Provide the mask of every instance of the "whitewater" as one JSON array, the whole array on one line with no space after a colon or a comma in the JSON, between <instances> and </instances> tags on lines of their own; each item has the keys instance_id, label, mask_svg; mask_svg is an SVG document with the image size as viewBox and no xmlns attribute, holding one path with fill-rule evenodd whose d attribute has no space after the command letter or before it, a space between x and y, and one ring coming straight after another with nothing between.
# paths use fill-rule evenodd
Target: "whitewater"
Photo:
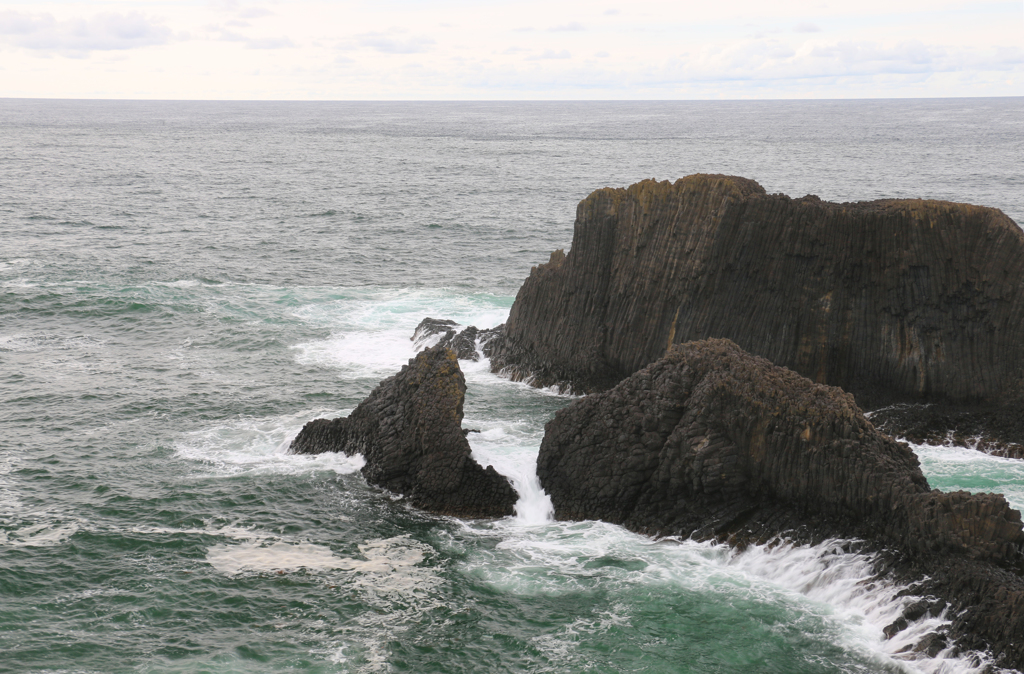
<instances>
[{"instance_id":1,"label":"whitewater","mask_svg":"<svg viewBox=\"0 0 1024 674\"><path fill-rule=\"evenodd\" d=\"M510 477L521 496L515 516L497 521L465 521L422 513L362 481L360 457L288 455L287 446L306 420L347 415L378 384L417 353L412 331L427 315L485 328L502 323L529 268L571 242L575 204L594 189L708 171L753 177L770 191L837 201L923 196L995 206L1024 223L1024 100L983 100L648 103L235 103L0 101L0 562L0 670L62 672L526 672L982 672L990 655L949 651L934 660L905 649L953 617L929 614L889 641L881 633L915 599L914 591L874 576L870 558L845 541L732 550L726 546L641 536L601 522L555 522L534 470L545 421L574 398L495 376L486 360L461 362L468 385L464 422L475 458ZM933 488L1002 492L1015 508L1024 507L1024 463L957 447L913 446Z\"/></svg>"}]
</instances>

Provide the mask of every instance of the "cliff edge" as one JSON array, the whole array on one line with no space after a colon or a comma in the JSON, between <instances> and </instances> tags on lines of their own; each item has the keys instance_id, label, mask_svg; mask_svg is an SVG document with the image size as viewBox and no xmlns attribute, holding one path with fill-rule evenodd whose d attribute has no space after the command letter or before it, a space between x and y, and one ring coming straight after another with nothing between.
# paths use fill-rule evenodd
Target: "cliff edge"
<instances>
[{"instance_id":1,"label":"cliff edge","mask_svg":"<svg viewBox=\"0 0 1024 674\"><path fill-rule=\"evenodd\" d=\"M579 203L570 253L555 252L548 263L535 267L517 295L502 337L490 345L493 369L543 386L558 385L582 393L604 390L662 356L675 344L714 337L730 338L744 349L814 380L850 391L865 410L897 403L948 403L1024 409L1024 232L997 209L939 201L895 200L835 204L810 196L797 199L767 192L748 178L697 174L670 183L647 180L623 189L599 189ZM1024 443L1024 422L1012 432Z\"/></svg>"}]
</instances>

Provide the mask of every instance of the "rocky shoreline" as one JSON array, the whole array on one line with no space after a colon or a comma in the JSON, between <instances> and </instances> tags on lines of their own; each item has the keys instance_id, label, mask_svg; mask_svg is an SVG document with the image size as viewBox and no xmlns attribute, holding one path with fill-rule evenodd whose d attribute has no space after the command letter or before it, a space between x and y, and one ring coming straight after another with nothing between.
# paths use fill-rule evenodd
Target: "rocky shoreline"
<instances>
[{"instance_id":1,"label":"rocky shoreline","mask_svg":"<svg viewBox=\"0 0 1024 674\"><path fill-rule=\"evenodd\" d=\"M580 203L571 252L557 251L524 282L505 325L486 330L428 317L417 327L412 341L427 347L396 375L383 381L348 418L313 420L292 441L293 453L362 453L367 482L406 496L414 506L443 515L490 518L511 515L518 497L507 478L474 462L461 425L466 384L457 360L490 359L492 368L518 380L590 394L564 407L546 424L536 472L560 520L604 520L647 535L716 540L739 548L787 541L804 544L842 537L873 557L880 576L911 587L921 597L884 631L890 639L922 616L945 611L952 621L946 631L929 634L912 648L925 655L976 650L991 653L996 666L1024 669L1024 531L1020 515L1001 495L931 490L910 447L889 435L938 444L960 444L1001 456L1024 459L1024 232L998 210L945 202L896 200L839 204L767 194L756 182L737 177L696 175L671 184L645 180L624 190L601 189Z\"/></svg>"}]
</instances>

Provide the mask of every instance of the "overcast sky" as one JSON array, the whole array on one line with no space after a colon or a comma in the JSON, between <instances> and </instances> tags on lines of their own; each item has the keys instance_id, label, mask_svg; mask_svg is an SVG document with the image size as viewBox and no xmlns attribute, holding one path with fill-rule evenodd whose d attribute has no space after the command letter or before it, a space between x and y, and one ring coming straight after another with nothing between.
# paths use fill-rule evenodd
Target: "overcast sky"
<instances>
[{"instance_id":1,"label":"overcast sky","mask_svg":"<svg viewBox=\"0 0 1024 674\"><path fill-rule=\"evenodd\" d=\"M64 0L59 2L0 0L0 97L379 100L830 98L1024 96L1024 3L927 0L766 1L738 0L513 0L306 0Z\"/></svg>"}]
</instances>

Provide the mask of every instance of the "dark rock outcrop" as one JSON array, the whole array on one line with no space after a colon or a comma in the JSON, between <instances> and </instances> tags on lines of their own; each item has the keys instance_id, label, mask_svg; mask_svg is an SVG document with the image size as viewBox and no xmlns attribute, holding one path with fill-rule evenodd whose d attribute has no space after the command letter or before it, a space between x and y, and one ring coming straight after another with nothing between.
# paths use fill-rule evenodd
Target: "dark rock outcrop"
<instances>
[{"instance_id":1,"label":"dark rock outcrop","mask_svg":"<svg viewBox=\"0 0 1024 674\"><path fill-rule=\"evenodd\" d=\"M442 335L435 345L445 347L455 352L459 360L479 361L480 353L476 347L480 346L486 356L490 354L489 344L497 337L504 333L504 324L494 328L481 330L473 326L469 326L460 331L456 330L460 325L453 320L428 318L423 319L415 330L411 340L419 344L436 335Z\"/></svg>"},{"instance_id":2,"label":"dark rock outcrop","mask_svg":"<svg viewBox=\"0 0 1024 674\"><path fill-rule=\"evenodd\" d=\"M433 513L471 518L492 518L512 515L517 495L507 479L491 467L483 468L471 456L471 449L461 426L466 385L455 354L441 345L420 352L396 375L384 380L347 418L317 419L306 424L289 446L292 453L317 454L329 451L363 455L366 461L362 471L368 482L408 497L413 505Z\"/></svg>"},{"instance_id":3,"label":"dark rock outcrop","mask_svg":"<svg viewBox=\"0 0 1024 674\"><path fill-rule=\"evenodd\" d=\"M952 405L940 403L927 404L902 404L892 405L872 412L870 416L872 423L882 432L899 436L912 443L921 444L971 447L992 455L1009 458L1024 459L1024 409L1017 415L1016 410L970 405Z\"/></svg>"},{"instance_id":4,"label":"dark rock outcrop","mask_svg":"<svg viewBox=\"0 0 1024 674\"><path fill-rule=\"evenodd\" d=\"M581 393L604 390L664 355L673 344L713 337L729 338L746 350L822 383L849 390L865 410L900 402L970 403L1004 418L1024 418L1024 234L1012 220L996 209L940 201L894 200L835 204L811 196L795 199L780 194L768 195L758 183L745 178L700 174L669 183L647 180L623 189L601 188L578 204L571 253L554 252L549 262L532 269L511 310L504 337L493 346L492 368L542 386L559 385ZM1024 432L1005 440L1024 444Z\"/></svg>"},{"instance_id":5,"label":"dark rock outcrop","mask_svg":"<svg viewBox=\"0 0 1024 674\"><path fill-rule=\"evenodd\" d=\"M751 542L766 542L783 533L805 542L838 536L861 538L875 551L889 550L893 573L950 602L956 613L952 634L964 648L989 648L1004 666L1024 667L1024 537L1020 515L1000 495L931 491L912 450L875 430L850 395L837 388L816 384L794 372L747 353L728 340L708 340L675 346L667 355L607 391L580 399L557 413L547 425L538 460L538 477L552 500L558 520L602 519L642 533L727 540L741 547Z\"/></svg>"}]
</instances>

